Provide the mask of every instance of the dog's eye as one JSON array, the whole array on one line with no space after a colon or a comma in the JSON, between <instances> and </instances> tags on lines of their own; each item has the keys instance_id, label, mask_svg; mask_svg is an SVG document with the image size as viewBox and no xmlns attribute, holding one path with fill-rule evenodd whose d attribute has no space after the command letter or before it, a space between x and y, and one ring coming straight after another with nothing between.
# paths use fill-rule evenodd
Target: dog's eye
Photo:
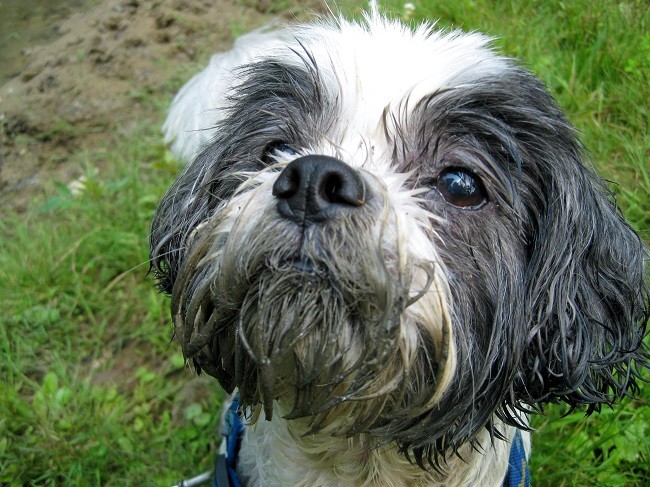
<instances>
[{"instance_id":1,"label":"dog's eye","mask_svg":"<svg viewBox=\"0 0 650 487\"><path fill-rule=\"evenodd\" d=\"M456 168L450 168L441 173L435 184L437 190L442 195L446 202L453 206L465 209L478 209L485 203L487 199L483 185L478 177L462 169Z\"/></svg>"},{"instance_id":2,"label":"dog's eye","mask_svg":"<svg viewBox=\"0 0 650 487\"><path fill-rule=\"evenodd\" d=\"M273 141L265 146L261 156L261 160L265 163L270 163L274 162L274 156L276 157L283 153L287 155L294 155L297 153L295 149L289 145L282 141Z\"/></svg>"}]
</instances>

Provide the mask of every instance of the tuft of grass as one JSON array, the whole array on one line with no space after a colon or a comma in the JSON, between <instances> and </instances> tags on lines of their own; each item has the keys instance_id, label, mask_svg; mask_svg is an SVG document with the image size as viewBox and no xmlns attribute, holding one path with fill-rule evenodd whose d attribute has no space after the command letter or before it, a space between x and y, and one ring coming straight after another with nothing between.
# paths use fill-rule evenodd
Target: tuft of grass
<instances>
[{"instance_id":1,"label":"tuft of grass","mask_svg":"<svg viewBox=\"0 0 650 487\"><path fill-rule=\"evenodd\" d=\"M102 149L76 153L75 162L84 169L84 177L73 184L54 182L46 198L35 202L27 214L7 214L0 224L0 459L0 485L167 485L211 467L217 439L215 432L221 398L216 382L196 379L185 368L178 347L172 340L168 300L153 289L153 280L148 275L147 231L156 203L177 172L177 165L162 145L156 124L141 120L128 134L114 133ZM650 179L646 162L650 147L647 81L650 77L650 15L643 0L549 2L466 0L447 2L422 0L406 13L403 2L383 2L387 9L414 21L441 18L439 25L479 30L498 37L496 46L521 59L544 80L579 129L598 169L610 180L626 216L647 239L650 214ZM579 412L568 415L560 406L549 406L545 416L533 419L540 433L535 435L532 474L536 486L648 486L650 475L650 388L645 387L641 396L587 419ZM149 101L161 120L169 98L159 94L143 92L133 95ZM43 137L63 136L73 128L61 126L58 132Z\"/></svg>"}]
</instances>

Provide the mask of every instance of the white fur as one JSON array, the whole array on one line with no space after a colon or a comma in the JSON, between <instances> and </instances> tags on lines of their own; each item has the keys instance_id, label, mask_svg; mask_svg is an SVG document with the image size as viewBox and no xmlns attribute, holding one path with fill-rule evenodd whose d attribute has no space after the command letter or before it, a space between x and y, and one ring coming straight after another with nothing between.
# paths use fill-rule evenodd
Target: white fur
<instances>
[{"instance_id":1,"label":"white fur","mask_svg":"<svg viewBox=\"0 0 650 487\"><path fill-rule=\"evenodd\" d=\"M451 487L501 487L508 466L510 443L515 433L515 428L503 425L499 420L495 421L496 427L505 434L507 441L494 439L492 444L488 432L484 431L478 439L482 450L476 450L467 445L459 452L465 461L457 457L451 457L448 464L449 476L430 471L426 472L407 461L405 457L393 448L370 449L364 435L351 438L337 438L325 435L302 436L305 426L299 421L288 421L281 419L281 406L276 405L273 421L260 421L246 428L239 457L238 469L242 478L247 479L247 487L274 486L313 487L423 487L428 486ZM526 455L530 455L530 433L522 433Z\"/></svg>"},{"instance_id":2,"label":"white fur","mask_svg":"<svg viewBox=\"0 0 650 487\"><path fill-rule=\"evenodd\" d=\"M319 71L334 94L338 94L343 102L338 134L327 134L336 141L337 149L345 151L356 159L347 163L361 165L365 159L358 150L362 147L373 148L383 141L381 118L385 109L397 113L412 106L424 96L442 88L468 83L485 73L509 69L505 60L495 55L488 46L490 39L478 33L468 34L459 31L442 33L425 24L413 32L400 23L383 18L375 12L367 15L366 24L349 22L345 20L287 27L280 30L258 30L239 38L230 51L214 55L205 69L190 80L175 97L163 129L166 143L171 143L173 153L187 163L210 142L227 103L226 96L236 83L237 68L264 57L276 57L284 62L293 62L300 67L304 63L300 56L306 50L318 60Z\"/></svg>"},{"instance_id":3,"label":"white fur","mask_svg":"<svg viewBox=\"0 0 650 487\"><path fill-rule=\"evenodd\" d=\"M275 51L284 44L283 37L286 32L279 30L270 30L263 28L238 38L231 50L213 55L207 67L184 85L174 98L163 128L165 142L171 145L172 152L183 161L189 162L210 142L215 132L215 125L222 117L226 95L236 82L233 78L234 70L239 67Z\"/></svg>"}]
</instances>

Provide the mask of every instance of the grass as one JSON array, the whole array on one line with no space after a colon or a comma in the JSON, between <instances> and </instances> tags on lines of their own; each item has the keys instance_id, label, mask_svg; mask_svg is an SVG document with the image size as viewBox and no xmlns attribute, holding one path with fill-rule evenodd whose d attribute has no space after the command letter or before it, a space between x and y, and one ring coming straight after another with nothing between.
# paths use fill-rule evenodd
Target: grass
<instances>
[{"instance_id":1,"label":"grass","mask_svg":"<svg viewBox=\"0 0 650 487\"><path fill-rule=\"evenodd\" d=\"M51 195L25 215L17 215L0 224L1 243L0 258L1 301L0 367L0 485L38 485L78 483L92 485L169 485L209 463L214 439L211 428L217 415L204 414L211 408L218 407L220 393L214 385L211 397L181 405L176 403L191 375L184 370L183 360L176 346L170 346L171 333L167 300L155 291L147 275L147 230L158 196L177 169L161 145L155 126L141 126L136 136L115 136L116 151L78 154L79 163L88 167L83 194L76 196L65 184L54 185ZM110 163L106 174L94 170L105 157Z\"/></svg>"},{"instance_id":2,"label":"grass","mask_svg":"<svg viewBox=\"0 0 650 487\"><path fill-rule=\"evenodd\" d=\"M9 214L0 224L0 485L169 485L211 466L220 396L216 383L197 380L184 367L177 344L172 342L168 300L154 290L147 263L147 232L156 202L178 169L161 142L157 127L171 93L143 96L156 109L157 119L141 121L128 133L111 132L104 146L73 156L86 173L80 194L63 183L53 183L49 194L24 214ZM454 2L417 1L411 19L441 18L440 25L480 30L498 37L497 47L524 60L547 84L581 132L598 168L612 183L626 216L647 240L650 223L649 129L650 16L643 1L608 2L604 0L560 2L458 0ZM546 416L533 420L542 433L535 434L532 473L535 486L642 486L650 483L650 388L646 387L639 398L585 420L580 412L565 416L564 408L549 406ZM386 2L386 9L403 15L403 3Z\"/></svg>"}]
</instances>

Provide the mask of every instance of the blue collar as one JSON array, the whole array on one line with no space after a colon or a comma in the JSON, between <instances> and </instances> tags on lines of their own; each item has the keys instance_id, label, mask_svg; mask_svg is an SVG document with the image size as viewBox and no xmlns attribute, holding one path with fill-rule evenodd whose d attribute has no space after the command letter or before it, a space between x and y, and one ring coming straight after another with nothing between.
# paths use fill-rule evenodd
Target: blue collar
<instances>
[{"instance_id":1,"label":"blue collar","mask_svg":"<svg viewBox=\"0 0 650 487\"><path fill-rule=\"evenodd\" d=\"M239 396L235 395L226 413L223 428L226 445L226 452L217 456L213 487L243 487L237 473L236 465L244 429L244 424L238 410L239 406ZM528 461L525 452L521 431L517 430L513 439L510 452L508 469L504 480L503 487L530 487L530 473Z\"/></svg>"},{"instance_id":2,"label":"blue collar","mask_svg":"<svg viewBox=\"0 0 650 487\"><path fill-rule=\"evenodd\" d=\"M523 439L521 430L516 430L515 436L513 438L509 458L509 466L504 480L503 487L530 487L530 472L529 463L525 452Z\"/></svg>"},{"instance_id":3,"label":"blue collar","mask_svg":"<svg viewBox=\"0 0 650 487\"><path fill-rule=\"evenodd\" d=\"M243 487L237 474L236 465L244 429L244 424L238 410L239 406L239 397L237 393L232 399L232 401L225 415L222 429L226 444L226 451L217 457L213 487Z\"/></svg>"}]
</instances>

